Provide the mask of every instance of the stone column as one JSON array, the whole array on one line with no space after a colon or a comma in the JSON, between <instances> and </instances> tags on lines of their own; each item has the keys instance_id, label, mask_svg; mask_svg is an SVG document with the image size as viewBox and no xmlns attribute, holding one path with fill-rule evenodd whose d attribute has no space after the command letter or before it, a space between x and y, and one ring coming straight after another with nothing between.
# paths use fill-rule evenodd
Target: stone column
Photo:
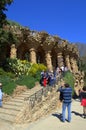
<instances>
[{"instance_id":1,"label":"stone column","mask_svg":"<svg viewBox=\"0 0 86 130\"><path fill-rule=\"evenodd\" d=\"M71 68L74 73L78 72L78 67L76 61L74 57L71 57L70 60L71 64Z\"/></svg>"},{"instance_id":2,"label":"stone column","mask_svg":"<svg viewBox=\"0 0 86 130\"><path fill-rule=\"evenodd\" d=\"M73 57L70 57L70 59L71 71L74 72L74 68L73 61Z\"/></svg>"},{"instance_id":3,"label":"stone column","mask_svg":"<svg viewBox=\"0 0 86 130\"><path fill-rule=\"evenodd\" d=\"M62 52L58 52L60 53L57 53L57 55L58 67L60 67L64 66L64 64Z\"/></svg>"},{"instance_id":4,"label":"stone column","mask_svg":"<svg viewBox=\"0 0 86 130\"><path fill-rule=\"evenodd\" d=\"M68 53L66 56L65 54L65 62L68 69L69 70L71 71L71 68L70 61Z\"/></svg>"},{"instance_id":5,"label":"stone column","mask_svg":"<svg viewBox=\"0 0 86 130\"><path fill-rule=\"evenodd\" d=\"M74 71L77 72L78 72L78 68L76 59L75 58L73 59L74 65Z\"/></svg>"},{"instance_id":6,"label":"stone column","mask_svg":"<svg viewBox=\"0 0 86 130\"><path fill-rule=\"evenodd\" d=\"M51 54L50 55L51 51L46 51L45 58L46 58L46 62L48 70L52 71L52 65Z\"/></svg>"},{"instance_id":7,"label":"stone column","mask_svg":"<svg viewBox=\"0 0 86 130\"><path fill-rule=\"evenodd\" d=\"M15 57L16 59L17 53L16 55L17 48L16 50L15 44L13 44L11 45L10 58L14 59Z\"/></svg>"},{"instance_id":8,"label":"stone column","mask_svg":"<svg viewBox=\"0 0 86 130\"><path fill-rule=\"evenodd\" d=\"M34 48L31 48L30 51L30 59L32 63L36 63L36 52Z\"/></svg>"}]
</instances>

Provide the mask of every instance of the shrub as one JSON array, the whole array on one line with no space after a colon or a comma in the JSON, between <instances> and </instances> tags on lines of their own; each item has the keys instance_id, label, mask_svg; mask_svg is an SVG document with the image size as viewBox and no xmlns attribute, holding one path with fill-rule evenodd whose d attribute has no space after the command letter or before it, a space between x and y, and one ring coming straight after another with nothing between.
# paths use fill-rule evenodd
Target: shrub
<instances>
[{"instance_id":1,"label":"shrub","mask_svg":"<svg viewBox=\"0 0 86 130\"><path fill-rule=\"evenodd\" d=\"M25 60L21 60L16 58L14 59L9 59L9 64L10 70L16 74L17 76L24 75L28 75L31 67L31 63Z\"/></svg>"},{"instance_id":2,"label":"shrub","mask_svg":"<svg viewBox=\"0 0 86 130\"><path fill-rule=\"evenodd\" d=\"M6 68L9 68L6 70L10 70L12 72L7 71L7 72L2 69L0 69L0 82L2 82L3 86L3 91L8 94L11 95L16 87L17 85L28 86L26 87L31 88L35 86L35 82L40 81L40 74L42 70L46 70L46 66L45 66L41 64L33 64L25 60L12 59L8 59L8 62L6 62L10 64L10 68L9 65L6 65ZM13 72L15 73L12 73Z\"/></svg>"},{"instance_id":3,"label":"shrub","mask_svg":"<svg viewBox=\"0 0 86 130\"><path fill-rule=\"evenodd\" d=\"M2 88L3 92L9 95L11 95L13 93L14 89L15 87L16 89L16 84L14 80L7 76L1 76L0 78L0 82L2 82L3 86Z\"/></svg>"},{"instance_id":4,"label":"shrub","mask_svg":"<svg viewBox=\"0 0 86 130\"><path fill-rule=\"evenodd\" d=\"M42 64L35 64L31 63L26 60L22 60L15 58L17 59L8 59L8 61L10 69L8 70L10 70L16 74L17 76L24 75L28 75L35 76L38 70L39 71L46 70L46 66L45 66Z\"/></svg>"},{"instance_id":5,"label":"shrub","mask_svg":"<svg viewBox=\"0 0 86 130\"><path fill-rule=\"evenodd\" d=\"M42 70L46 70L47 69L45 65L41 64L32 64L32 66L29 72L29 74L31 74L33 76L37 75L38 72L39 74Z\"/></svg>"},{"instance_id":6,"label":"shrub","mask_svg":"<svg viewBox=\"0 0 86 130\"><path fill-rule=\"evenodd\" d=\"M22 76L24 75L20 76L16 82L16 84L20 85L24 85L28 87L30 89L34 87L35 85L36 80L37 82L36 78L35 78L31 76Z\"/></svg>"}]
</instances>

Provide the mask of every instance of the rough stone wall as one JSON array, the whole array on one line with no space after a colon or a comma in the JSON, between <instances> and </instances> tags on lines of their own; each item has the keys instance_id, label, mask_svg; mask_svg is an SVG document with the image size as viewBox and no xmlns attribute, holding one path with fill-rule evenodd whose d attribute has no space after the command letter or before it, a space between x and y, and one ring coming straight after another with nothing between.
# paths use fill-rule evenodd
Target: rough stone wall
<instances>
[{"instance_id":1,"label":"rough stone wall","mask_svg":"<svg viewBox=\"0 0 86 130\"><path fill-rule=\"evenodd\" d=\"M84 72L77 71L79 72L74 74L75 80L74 89L77 96L79 96L79 90L81 90L83 88L84 84Z\"/></svg>"}]
</instances>

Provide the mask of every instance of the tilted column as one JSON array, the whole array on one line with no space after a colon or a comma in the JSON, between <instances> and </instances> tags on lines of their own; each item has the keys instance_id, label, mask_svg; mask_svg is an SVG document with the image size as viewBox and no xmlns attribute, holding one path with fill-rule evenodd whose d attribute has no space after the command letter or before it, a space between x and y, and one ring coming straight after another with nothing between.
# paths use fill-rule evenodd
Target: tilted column
<instances>
[{"instance_id":1,"label":"tilted column","mask_svg":"<svg viewBox=\"0 0 86 130\"><path fill-rule=\"evenodd\" d=\"M74 61L74 71L77 72L78 72L78 68L76 59L74 57L73 61L74 59L73 63Z\"/></svg>"},{"instance_id":2,"label":"tilted column","mask_svg":"<svg viewBox=\"0 0 86 130\"><path fill-rule=\"evenodd\" d=\"M32 63L36 63L36 52L34 48L31 48L30 51L30 59Z\"/></svg>"},{"instance_id":3,"label":"tilted column","mask_svg":"<svg viewBox=\"0 0 86 130\"><path fill-rule=\"evenodd\" d=\"M46 62L48 70L52 71L50 70L52 70L52 65L51 54L50 55L51 51L46 51L46 56L45 54L46 60Z\"/></svg>"},{"instance_id":4,"label":"tilted column","mask_svg":"<svg viewBox=\"0 0 86 130\"><path fill-rule=\"evenodd\" d=\"M10 53L10 58L14 59L14 57L15 59L17 55L16 52L17 50L14 43L13 45L12 43Z\"/></svg>"},{"instance_id":5,"label":"tilted column","mask_svg":"<svg viewBox=\"0 0 86 130\"><path fill-rule=\"evenodd\" d=\"M68 69L69 70L71 71L71 68L70 61L68 53L66 56L65 54L65 62Z\"/></svg>"},{"instance_id":6,"label":"tilted column","mask_svg":"<svg viewBox=\"0 0 86 130\"><path fill-rule=\"evenodd\" d=\"M74 72L74 68L73 61L73 57L70 57L70 61L71 67L72 72Z\"/></svg>"},{"instance_id":7,"label":"tilted column","mask_svg":"<svg viewBox=\"0 0 86 130\"><path fill-rule=\"evenodd\" d=\"M64 64L62 52L58 52L60 53L57 53L57 55L58 67L60 67L64 66Z\"/></svg>"},{"instance_id":8,"label":"tilted column","mask_svg":"<svg viewBox=\"0 0 86 130\"><path fill-rule=\"evenodd\" d=\"M76 61L74 57L71 57L70 59L72 71L75 73L76 72L78 72L78 67Z\"/></svg>"}]
</instances>

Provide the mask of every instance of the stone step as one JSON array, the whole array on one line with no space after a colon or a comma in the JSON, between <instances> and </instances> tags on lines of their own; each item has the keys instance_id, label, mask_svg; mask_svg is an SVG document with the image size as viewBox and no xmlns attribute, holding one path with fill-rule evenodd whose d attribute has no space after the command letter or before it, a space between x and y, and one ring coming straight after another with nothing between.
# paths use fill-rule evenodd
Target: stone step
<instances>
[{"instance_id":1,"label":"stone step","mask_svg":"<svg viewBox=\"0 0 86 130\"><path fill-rule=\"evenodd\" d=\"M11 101L3 103L6 104L16 106L22 106L23 104L23 102L16 102Z\"/></svg>"},{"instance_id":2,"label":"stone step","mask_svg":"<svg viewBox=\"0 0 86 130\"><path fill-rule=\"evenodd\" d=\"M26 92L25 92L21 95L24 96L22 95L26 96L24 95L28 96L32 95L36 92L40 90L41 90L41 86L40 88L36 88L31 90L32 91Z\"/></svg>"},{"instance_id":3,"label":"stone step","mask_svg":"<svg viewBox=\"0 0 86 130\"><path fill-rule=\"evenodd\" d=\"M15 98L10 100L13 102L18 102L22 103L24 101L24 97L23 99L17 99Z\"/></svg>"},{"instance_id":4,"label":"stone step","mask_svg":"<svg viewBox=\"0 0 86 130\"><path fill-rule=\"evenodd\" d=\"M21 110L21 106L11 105L7 104L3 104L3 108L5 109L9 109L10 111L10 109L14 110L19 111Z\"/></svg>"},{"instance_id":5,"label":"stone step","mask_svg":"<svg viewBox=\"0 0 86 130\"><path fill-rule=\"evenodd\" d=\"M17 110L15 110L7 108L6 109L4 108L0 108L0 115L2 113L11 115L16 116L17 115L19 111Z\"/></svg>"},{"instance_id":6,"label":"stone step","mask_svg":"<svg viewBox=\"0 0 86 130\"><path fill-rule=\"evenodd\" d=\"M15 119L15 116L4 113L0 113L0 119L6 121L6 122L10 122L13 123Z\"/></svg>"},{"instance_id":7,"label":"stone step","mask_svg":"<svg viewBox=\"0 0 86 130\"><path fill-rule=\"evenodd\" d=\"M13 99L15 99L22 100L20 101L24 100L25 96L21 97L23 96L18 96Z\"/></svg>"},{"instance_id":8,"label":"stone step","mask_svg":"<svg viewBox=\"0 0 86 130\"><path fill-rule=\"evenodd\" d=\"M29 96L31 94L26 95L22 94L23 95L20 95L16 98L23 99L24 99L24 98Z\"/></svg>"},{"instance_id":9,"label":"stone step","mask_svg":"<svg viewBox=\"0 0 86 130\"><path fill-rule=\"evenodd\" d=\"M0 108L0 119L6 121L8 121L12 123L13 122L15 122L15 119L17 115L19 112L19 110L20 112L24 104L24 100L25 98L30 96L33 95L33 94L41 89L41 87L35 87L35 88L28 90L27 91L22 93L22 94L15 97L11 98L11 100L7 102L3 102L3 106L4 107Z\"/></svg>"}]
</instances>

